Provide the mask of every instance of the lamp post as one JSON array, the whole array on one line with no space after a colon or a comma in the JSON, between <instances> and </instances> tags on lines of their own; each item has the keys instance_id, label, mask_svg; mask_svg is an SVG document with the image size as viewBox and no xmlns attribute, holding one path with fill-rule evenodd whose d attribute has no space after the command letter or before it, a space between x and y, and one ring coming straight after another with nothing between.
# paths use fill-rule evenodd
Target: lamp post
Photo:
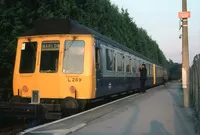
<instances>
[{"instance_id":1,"label":"lamp post","mask_svg":"<svg viewBox=\"0 0 200 135\"><path fill-rule=\"evenodd\" d=\"M184 107L188 107L189 105L189 58L188 41L188 18L190 18L190 12L187 11L187 0L182 0L182 12L179 12L179 18L182 19L182 84L184 100Z\"/></svg>"}]
</instances>

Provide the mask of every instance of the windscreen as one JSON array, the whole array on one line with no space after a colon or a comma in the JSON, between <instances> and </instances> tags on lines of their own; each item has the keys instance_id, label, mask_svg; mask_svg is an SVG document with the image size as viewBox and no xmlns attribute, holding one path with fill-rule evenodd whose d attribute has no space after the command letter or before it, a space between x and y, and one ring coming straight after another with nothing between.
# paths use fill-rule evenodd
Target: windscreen
<instances>
[{"instance_id":1,"label":"windscreen","mask_svg":"<svg viewBox=\"0 0 200 135\"><path fill-rule=\"evenodd\" d=\"M37 42L24 42L23 44L22 42L21 50L20 65L19 69L19 73L34 73L35 69L36 58L37 48Z\"/></svg>"},{"instance_id":2,"label":"windscreen","mask_svg":"<svg viewBox=\"0 0 200 135\"><path fill-rule=\"evenodd\" d=\"M41 49L41 53L40 68L40 72L43 73L56 73L58 70L58 65L59 53L59 49L60 45L59 41L43 41L42 44Z\"/></svg>"},{"instance_id":3,"label":"windscreen","mask_svg":"<svg viewBox=\"0 0 200 135\"><path fill-rule=\"evenodd\" d=\"M64 44L64 54L63 69L63 73L70 74L68 73L73 74L79 74L83 72L84 66L84 45L85 45L84 41L80 40L66 40Z\"/></svg>"}]
</instances>

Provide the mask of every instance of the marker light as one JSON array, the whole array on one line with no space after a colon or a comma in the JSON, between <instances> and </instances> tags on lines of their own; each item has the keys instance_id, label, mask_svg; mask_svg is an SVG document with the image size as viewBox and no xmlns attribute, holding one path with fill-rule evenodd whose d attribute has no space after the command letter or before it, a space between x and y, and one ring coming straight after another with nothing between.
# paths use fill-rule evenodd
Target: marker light
<instances>
[{"instance_id":1,"label":"marker light","mask_svg":"<svg viewBox=\"0 0 200 135\"><path fill-rule=\"evenodd\" d=\"M75 93L76 89L73 85L72 87L71 85L70 90L72 93Z\"/></svg>"},{"instance_id":2,"label":"marker light","mask_svg":"<svg viewBox=\"0 0 200 135\"><path fill-rule=\"evenodd\" d=\"M27 86L23 86L22 89L22 91L27 92L28 92L28 87Z\"/></svg>"}]
</instances>

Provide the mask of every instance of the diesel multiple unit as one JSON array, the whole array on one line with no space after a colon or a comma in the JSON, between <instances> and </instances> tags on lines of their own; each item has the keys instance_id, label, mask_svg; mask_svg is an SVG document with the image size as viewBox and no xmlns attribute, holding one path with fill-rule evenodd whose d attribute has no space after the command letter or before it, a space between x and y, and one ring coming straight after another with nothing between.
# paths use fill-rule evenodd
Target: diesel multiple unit
<instances>
[{"instance_id":1,"label":"diesel multiple unit","mask_svg":"<svg viewBox=\"0 0 200 135\"><path fill-rule=\"evenodd\" d=\"M34 28L22 34L18 39L13 78L13 96L9 103L1 103L0 108L0 113L6 116L31 117L56 117L56 112L66 113L65 109L78 109L83 110L88 103L92 100L131 90L140 88L140 74L138 71L139 66L144 63L147 69L147 76L146 87L152 87L163 83L163 73L166 72L166 69L147 58L120 44L112 40L93 30L74 21L68 20L40 20L36 24Z\"/></svg>"}]
</instances>

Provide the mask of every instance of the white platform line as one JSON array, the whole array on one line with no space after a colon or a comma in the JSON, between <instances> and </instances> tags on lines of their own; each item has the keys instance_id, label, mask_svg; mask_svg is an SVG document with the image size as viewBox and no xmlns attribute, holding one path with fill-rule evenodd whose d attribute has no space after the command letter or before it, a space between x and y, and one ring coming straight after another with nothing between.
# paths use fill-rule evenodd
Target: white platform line
<instances>
[{"instance_id":1,"label":"white platform line","mask_svg":"<svg viewBox=\"0 0 200 135\"><path fill-rule=\"evenodd\" d=\"M65 135L76 131L86 126L87 124L86 123L82 123L82 124L77 125L69 129L57 129L53 130L39 131L34 131L30 133L46 133L57 134L61 134Z\"/></svg>"}]
</instances>

